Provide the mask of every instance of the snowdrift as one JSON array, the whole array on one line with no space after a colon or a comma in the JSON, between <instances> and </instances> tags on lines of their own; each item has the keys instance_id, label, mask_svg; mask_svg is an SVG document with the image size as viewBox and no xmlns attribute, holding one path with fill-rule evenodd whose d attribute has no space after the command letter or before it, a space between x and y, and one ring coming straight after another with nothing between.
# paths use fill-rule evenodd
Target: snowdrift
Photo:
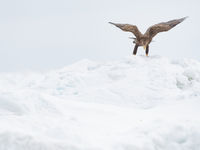
<instances>
[{"instance_id":1,"label":"snowdrift","mask_svg":"<svg viewBox=\"0 0 200 150\"><path fill-rule=\"evenodd\" d=\"M137 56L133 56L118 61L106 62L94 62L87 60L83 60L61 69L41 73L37 72L15 73L0 73L0 149L3 150L200 150L200 144L200 62L190 59L170 60L172 59L156 56L149 57Z\"/></svg>"}]
</instances>

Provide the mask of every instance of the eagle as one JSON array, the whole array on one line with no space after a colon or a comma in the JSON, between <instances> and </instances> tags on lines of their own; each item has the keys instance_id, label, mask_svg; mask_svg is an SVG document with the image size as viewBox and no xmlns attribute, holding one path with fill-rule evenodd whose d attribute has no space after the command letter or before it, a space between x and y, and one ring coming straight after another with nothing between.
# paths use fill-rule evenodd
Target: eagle
<instances>
[{"instance_id":1,"label":"eagle","mask_svg":"<svg viewBox=\"0 0 200 150\"><path fill-rule=\"evenodd\" d=\"M148 56L149 50L149 44L151 43L154 36L161 32L165 32L168 31L180 23L184 21L187 17L185 17L183 18L171 20L167 22L162 22L154 25L148 28L144 34L142 34L139 30L136 25L126 24L121 24L117 23L109 22L110 24L114 25L122 30L127 32L131 32L136 36L131 39L134 39L133 43L135 44L134 50L133 51L133 55L136 55L138 47L142 45L145 51L147 57Z\"/></svg>"}]
</instances>

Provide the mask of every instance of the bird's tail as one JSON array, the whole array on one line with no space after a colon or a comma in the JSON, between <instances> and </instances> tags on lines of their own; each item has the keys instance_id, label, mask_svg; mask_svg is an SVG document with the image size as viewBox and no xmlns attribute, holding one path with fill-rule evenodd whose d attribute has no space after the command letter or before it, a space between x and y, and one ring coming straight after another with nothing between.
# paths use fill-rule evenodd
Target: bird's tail
<instances>
[{"instance_id":1,"label":"bird's tail","mask_svg":"<svg viewBox=\"0 0 200 150\"><path fill-rule=\"evenodd\" d=\"M129 37L129 39L133 39L136 40L136 38L134 37Z\"/></svg>"}]
</instances>

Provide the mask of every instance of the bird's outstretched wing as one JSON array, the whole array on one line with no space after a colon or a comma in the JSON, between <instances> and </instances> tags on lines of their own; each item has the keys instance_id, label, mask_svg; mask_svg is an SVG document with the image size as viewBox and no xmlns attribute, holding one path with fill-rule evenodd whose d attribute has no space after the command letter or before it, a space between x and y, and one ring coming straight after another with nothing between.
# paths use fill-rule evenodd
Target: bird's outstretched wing
<instances>
[{"instance_id":1,"label":"bird's outstretched wing","mask_svg":"<svg viewBox=\"0 0 200 150\"><path fill-rule=\"evenodd\" d=\"M162 32L164 32L169 30L171 29L186 19L188 17L184 17L184 18L172 20L167 22L163 22L158 24L156 24L148 28L144 35L149 37L151 40L157 33Z\"/></svg>"},{"instance_id":2,"label":"bird's outstretched wing","mask_svg":"<svg viewBox=\"0 0 200 150\"><path fill-rule=\"evenodd\" d=\"M142 35L140 31L138 30L137 26L128 24L120 24L109 22L109 23L114 25L124 31L131 32L137 37L135 38L138 38L139 39Z\"/></svg>"}]
</instances>

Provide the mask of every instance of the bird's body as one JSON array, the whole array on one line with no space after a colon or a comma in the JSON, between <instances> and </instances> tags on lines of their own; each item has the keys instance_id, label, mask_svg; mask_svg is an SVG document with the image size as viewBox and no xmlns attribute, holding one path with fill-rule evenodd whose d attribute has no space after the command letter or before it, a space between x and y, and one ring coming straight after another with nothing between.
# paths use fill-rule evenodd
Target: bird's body
<instances>
[{"instance_id":1,"label":"bird's body","mask_svg":"<svg viewBox=\"0 0 200 150\"><path fill-rule=\"evenodd\" d=\"M184 18L172 20L167 22L161 22L163 23L156 24L148 28L146 32L143 34L138 30L137 26L128 24L120 24L109 22L109 23L114 25L124 31L131 32L135 35L135 37L133 43L135 43L135 47L133 53L135 55L136 55L138 47L141 46L143 46L145 50L146 54L147 57L148 55L149 49L149 45L152 41L153 37L158 33L160 32L164 32L169 30L174 27L178 24L185 20L188 17L184 17Z\"/></svg>"}]
</instances>

